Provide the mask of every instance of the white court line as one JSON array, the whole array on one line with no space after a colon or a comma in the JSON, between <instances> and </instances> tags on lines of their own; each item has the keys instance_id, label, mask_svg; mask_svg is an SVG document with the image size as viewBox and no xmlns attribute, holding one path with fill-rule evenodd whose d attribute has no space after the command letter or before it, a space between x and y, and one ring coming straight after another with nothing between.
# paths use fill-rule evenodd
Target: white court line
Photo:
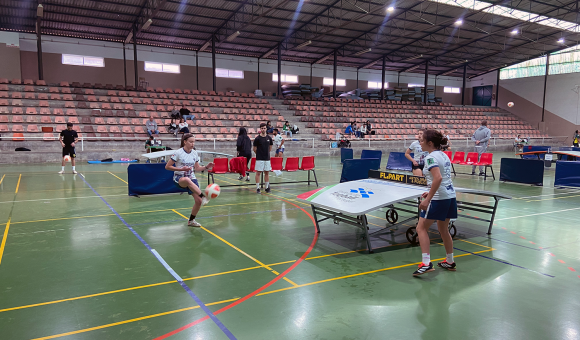
<instances>
[{"instance_id":1,"label":"white court line","mask_svg":"<svg viewBox=\"0 0 580 340\"><path fill-rule=\"evenodd\" d=\"M41 199L30 200L10 201L1 201L0 204L6 203L10 203L31 202L43 201L62 200L72 199L93 198L97 198L100 196L85 196L83 197L73 197L61 198ZM102 197L124 196L129 196L126 194L119 194L115 195L102 195Z\"/></svg>"},{"instance_id":2,"label":"white court line","mask_svg":"<svg viewBox=\"0 0 580 340\"><path fill-rule=\"evenodd\" d=\"M579 210L580 208L572 208L570 209L560 210L533 214L518 216L504 218L498 219L493 220L495 221L499 221L513 219L525 217L535 216L549 214L562 212L575 210Z\"/></svg>"}]
</instances>

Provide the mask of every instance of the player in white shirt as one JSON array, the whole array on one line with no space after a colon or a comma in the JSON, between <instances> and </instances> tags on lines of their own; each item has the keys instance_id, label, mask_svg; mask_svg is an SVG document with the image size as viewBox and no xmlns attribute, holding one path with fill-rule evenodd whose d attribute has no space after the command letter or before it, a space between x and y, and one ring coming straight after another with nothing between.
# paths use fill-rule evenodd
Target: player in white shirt
<instances>
[{"instance_id":1,"label":"player in white shirt","mask_svg":"<svg viewBox=\"0 0 580 340\"><path fill-rule=\"evenodd\" d=\"M424 169L429 191L422 195L423 199L419 206L421 211L418 224L416 228L422 253L422 262L417 270L412 275L418 276L430 271L434 270L433 266L430 260L430 242L428 230L434 221L437 221L438 230L443 241L446 252L446 260L438 263L439 267L452 271L456 271L456 265L453 258L453 241L448 228L450 219L457 219L457 210L456 195L451 178L452 167L450 159L440 150L441 146L446 144L447 140L439 131L433 130L426 130L423 135L421 142L422 149L430 153L425 159L425 165Z\"/></svg>"},{"instance_id":2,"label":"player in white shirt","mask_svg":"<svg viewBox=\"0 0 580 340\"><path fill-rule=\"evenodd\" d=\"M423 176L424 159L428 154L428 152L424 151L421 146L420 141L422 138L425 129L419 129L417 136L417 141L412 142L408 149L407 149L405 153L405 157L412 162L412 171L414 176ZM411 152L415 153L411 158Z\"/></svg>"},{"instance_id":3,"label":"player in white shirt","mask_svg":"<svg viewBox=\"0 0 580 340\"><path fill-rule=\"evenodd\" d=\"M273 131L274 136L273 141L275 148L276 152L275 153L275 157L283 157L283 154L285 149L284 145L285 141L284 136L280 134L278 129L276 127Z\"/></svg>"},{"instance_id":4,"label":"player in white shirt","mask_svg":"<svg viewBox=\"0 0 580 340\"><path fill-rule=\"evenodd\" d=\"M198 227L202 225L195 221L196 216L202 206L208 203L208 198L204 196L200 188L197 180L194 171L204 171L213 168L213 162L208 163L206 166L201 166L199 163L200 158L194 149L195 139L194 134L186 133L181 140L181 148L174 153L166 164L165 169L174 172L173 179L175 185L182 189L187 189L188 193L194 198L194 203L188 223L189 226Z\"/></svg>"}]
</instances>

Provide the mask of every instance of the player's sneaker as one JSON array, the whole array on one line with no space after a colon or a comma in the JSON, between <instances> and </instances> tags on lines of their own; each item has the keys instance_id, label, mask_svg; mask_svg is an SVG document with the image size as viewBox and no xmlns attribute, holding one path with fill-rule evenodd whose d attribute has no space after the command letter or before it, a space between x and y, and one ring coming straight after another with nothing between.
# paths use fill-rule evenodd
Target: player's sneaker
<instances>
[{"instance_id":1,"label":"player's sneaker","mask_svg":"<svg viewBox=\"0 0 580 340\"><path fill-rule=\"evenodd\" d=\"M248 182L250 181L250 179L248 176L245 181Z\"/></svg>"},{"instance_id":2,"label":"player's sneaker","mask_svg":"<svg viewBox=\"0 0 580 340\"><path fill-rule=\"evenodd\" d=\"M205 206L208 202L209 204L209 199L205 196L203 197L202 198L201 206Z\"/></svg>"},{"instance_id":3,"label":"player's sneaker","mask_svg":"<svg viewBox=\"0 0 580 340\"><path fill-rule=\"evenodd\" d=\"M76 170L72 170L72 172L73 174L77 174L77 171Z\"/></svg>"},{"instance_id":4,"label":"player's sneaker","mask_svg":"<svg viewBox=\"0 0 580 340\"><path fill-rule=\"evenodd\" d=\"M61 174L65 174L63 173L66 171L62 170L57 173Z\"/></svg>"},{"instance_id":5,"label":"player's sneaker","mask_svg":"<svg viewBox=\"0 0 580 340\"><path fill-rule=\"evenodd\" d=\"M485 176L485 173L484 172L480 172L479 175L480 176Z\"/></svg>"},{"instance_id":6,"label":"player's sneaker","mask_svg":"<svg viewBox=\"0 0 580 340\"><path fill-rule=\"evenodd\" d=\"M455 262L451 264L450 264L445 260L446 261L439 262L437 265L442 268L452 271L456 271L456 264Z\"/></svg>"},{"instance_id":7,"label":"player's sneaker","mask_svg":"<svg viewBox=\"0 0 580 340\"><path fill-rule=\"evenodd\" d=\"M474 171L470 174L474 176L475 175L476 175L475 171Z\"/></svg>"},{"instance_id":8,"label":"player's sneaker","mask_svg":"<svg viewBox=\"0 0 580 340\"><path fill-rule=\"evenodd\" d=\"M270 190L270 186L269 186L265 189L266 193L270 193L271 189Z\"/></svg>"},{"instance_id":9,"label":"player's sneaker","mask_svg":"<svg viewBox=\"0 0 580 340\"><path fill-rule=\"evenodd\" d=\"M434 269L432 264L431 261L428 265L422 264L424 263L419 264L418 268L413 274L413 276L419 276L428 272L434 271Z\"/></svg>"},{"instance_id":10,"label":"player's sneaker","mask_svg":"<svg viewBox=\"0 0 580 340\"><path fill-rule=\"evenodd\" d=\"M188 226L195 227L201 227L201 223L200 225L194 218L192 221L191 219L188 223Z\"/></svg>"},{"instance_id":11,"label":"player's sneaker","mask_svg":"<svg viewBox=\"0 0 580 340\"><path fill-rule=\"evenodd\" d=\"M238 180L243 180L244 178L244 176L239 176Z\"/></svg>"},{"instance_id":12,"label":"player's sneaker","mask_svg":"<svg viewBox=\"0 0 580 340\"><path fill-rule=\"evenodd\" d=\"M256 192L258 193L256 194L260 194L261 192L260 188L257 188Z\"/></svg>"}]
</instances>

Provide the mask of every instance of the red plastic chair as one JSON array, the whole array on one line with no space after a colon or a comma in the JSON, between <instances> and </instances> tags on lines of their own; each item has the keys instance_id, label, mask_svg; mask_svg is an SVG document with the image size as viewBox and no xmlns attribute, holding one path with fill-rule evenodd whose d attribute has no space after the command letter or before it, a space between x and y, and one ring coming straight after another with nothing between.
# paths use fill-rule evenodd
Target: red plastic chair
<instances>
[{"instance_id":1,"label":"red plastic chair","mask_svg":"<svg viewBox=\"0 0 580 340\"><path fill-rule=\"evenodd\" d=\"M272 171L279 170L283 170L283 158L281 157L274 157L269 161L271 161L271 165Z\"/></svg>"},{"instance_id":2,"label":"red plastic chair","mask_svg":"<svg viewBox=\"0 0 580 340\"><path fill-rule=\"evenodd\" d=\"M452 159L452 151L443 151L443 153L447 155L450 160Z\"/></svg>"},{"instance_id":3,"label":"red plastic chair","mask_svg":"<svg viewBox=\"0 0 580 340\"><path fill-rule=\"evenodd\" d=\"M474 165L478 162L478 158L479 156L477 152L469 152L465 161L459 163L459 164L464 165Z\"/></svg>"},{"instance_id":4,"label":"red plastic chair","mask_svg":"<svg viewBox=\"0 0 580 340\"><path fill-rule=\"evenodd\" d=\"M493 163L493 154L491 153L482 153L481 157L479 161L479 162L474 163L473 165L480 166L484 166L485 172L484 180L486 180L488 176L487 175L487 170L488 166L491 170L493 179L495 180L495 176L492 165Z\"/></svg>"},{"instance_id":5,"label":"red plastic chair","mask_svg":"<svg viewBox=\"0 0 580 340\"><path fill-rule=\"evenodd\" d=\"M302 163L300 168L298 169L305 171L311 170L315 168L314 157L315 156L304 156L302 159Z\"/></svg>"},{"instance_id":6,"label":"red plastic chair","mask_svg":"<svg viewBox=\"0 0 580 340\"><path fill-rule=\"evenodd\" d=\"M461 164L463 161L464 163L465 156L465 152L460 151L456 151L454 156L451 162L453 164Z\"/></svg>"},{"instance_id":7,"label":"red plastic chair","mask_svg":"<svg viewBox=\"0 0 580 340\"><path fill-rule=\"evenodd\" d=\"M285 171L291 172L296 171L299 169L299 157L288 157L286 160L286 162L284 170Z\"/></svg>"},{"instance_id":8,"label":"red plastic chair","mask_svg":"<svg viewBox=\"0 0 580 340\"><path fill-rule=\"evenodd\" d=\"M254 157L255 158L251 158L250 165L249 173L250 172L255 172L255 170L256 158Z\"/></svg>"},{"instance_id":9,"label":"red plastic chair","mask_svg":"<svg viewBox=\"0 0 580 340\"><path fill-rule=\"evenodd\" d=\"M229 172L229 168L228 159L226 158L215 158L213 162L214 162L214 167L210 170L207 171L213 173L216 174L224 174Z\"/></svg>"}]
</instances>

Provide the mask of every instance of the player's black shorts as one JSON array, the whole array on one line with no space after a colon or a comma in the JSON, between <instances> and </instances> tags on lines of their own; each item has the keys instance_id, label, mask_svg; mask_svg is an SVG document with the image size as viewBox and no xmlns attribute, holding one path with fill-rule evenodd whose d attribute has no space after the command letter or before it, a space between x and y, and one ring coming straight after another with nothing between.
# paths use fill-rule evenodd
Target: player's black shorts
<instances>
[{"instance_id":1,"label":"player's black shorts","mask_svg":"<svg viewBox=\"0 0 580 340\"><path fill-rule=\"evenodd\" d=\"M70 146L66 146L64 147L63 148L62 155L63 157L67 155L68 155L72 158L76 158L75 147Z\"/></svg>"},{"instance_id":2,"label":"player's black shorts","mask_svg":"<svg viewBox=\"0 0 580 340\"><path fill-rule=\"evenodd\" d=\"M418 165L417 166L413 165L412 166L412 170L414 170L418 169L423 170L424 166L424 163L418 163Z\"/></svg>"}]
</instances>

